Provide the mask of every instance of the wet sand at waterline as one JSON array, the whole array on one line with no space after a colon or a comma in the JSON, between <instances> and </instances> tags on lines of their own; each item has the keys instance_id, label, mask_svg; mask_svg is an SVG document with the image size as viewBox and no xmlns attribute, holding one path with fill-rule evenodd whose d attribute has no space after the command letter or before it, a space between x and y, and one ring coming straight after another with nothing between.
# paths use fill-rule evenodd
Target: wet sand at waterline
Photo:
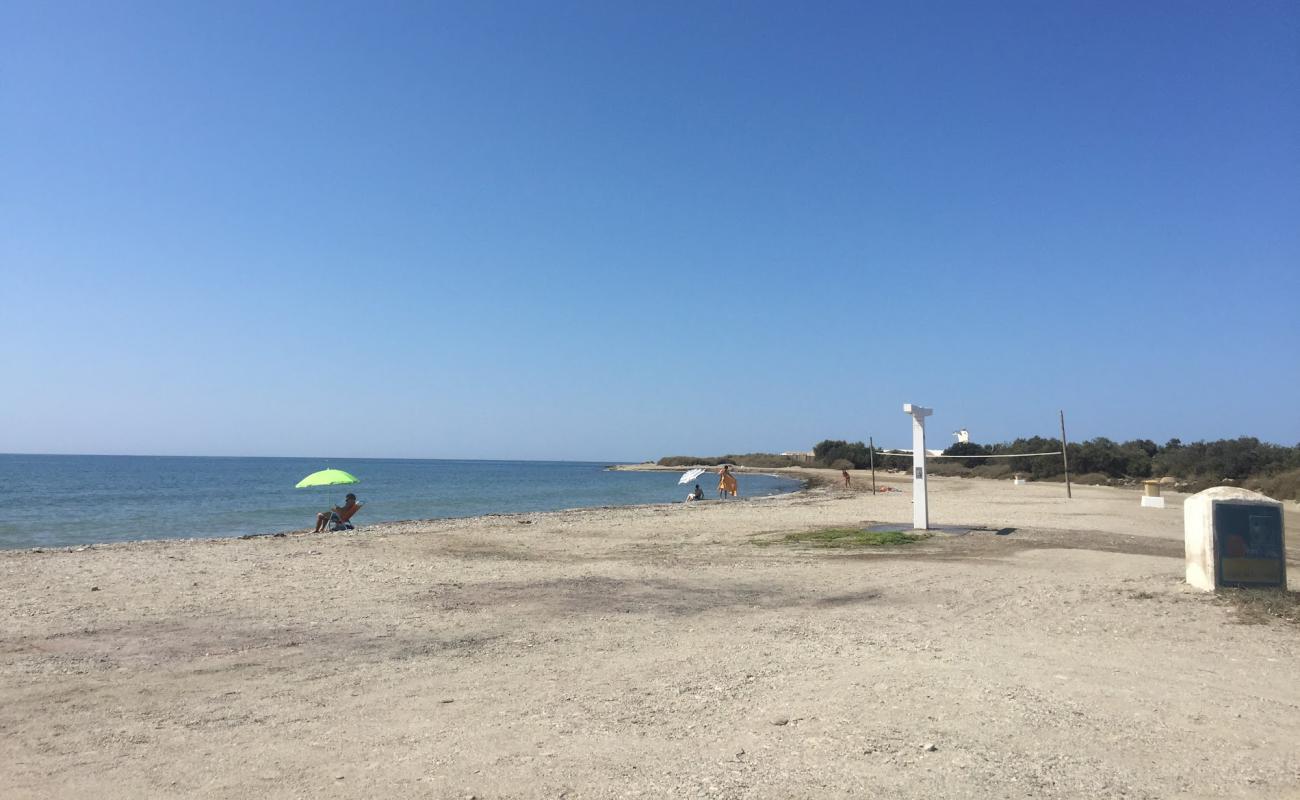
<instances>
[{"instance_id":1,"label":"wet sand at waterline","mask_svg":"<svg viewBox=\"0 0 1300 800\"><path fill-rule=\"evenodd\" d=\"M1232 605L1183 585L1181 495L1172 495L1167 509L1141 509L1132 491L1078 486L1068 502L1062 485L932 478L931 522L980 529L892 549L830 550L787 544L783 536L812 529L910 521L910 484L873 497L858 472L853 491L825 488L773 498L385 524L343 534L118 544L71 551L0 552L0 794L7 798L582 797L1300 797L1300 625L1238 623ZM1300 516L1289 502L1286 517L1294 554Z\"/></svg>"}]
</instances>

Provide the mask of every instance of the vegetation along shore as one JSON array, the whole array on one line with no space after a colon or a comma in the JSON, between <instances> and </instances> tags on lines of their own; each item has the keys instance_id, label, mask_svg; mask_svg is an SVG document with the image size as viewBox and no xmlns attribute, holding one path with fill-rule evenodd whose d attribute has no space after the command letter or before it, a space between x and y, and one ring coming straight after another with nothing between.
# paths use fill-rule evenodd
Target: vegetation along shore
<instances>
[{"instance_id":1,"label":"vegetation along shore","mask_svg":"<svg viewBox=\"0 0 1300 800\"><path fill-rule=\"evenodd\" d=\"M1126 485L1152 478L1169 478L1179 489L1194 492L1217 485L1232 484L1259 491L1278 499L1300 500L1300 443L1290 447L1266 442L1253 437L1184 443L1174 438L1162 445L1146 439L1118 442L1102 437L1069 443L1066 450L1072 481L1097 485ZM931 460L930 475L966 477L1006 478L1019 474L1033 480L1063 480L1065 469L1063 459L1040 457L980 458L1060 451L1061 439L1033 436L998 444L956 443L942 452L951 458ZM659 466L672 468L729 464L751 468L816 467L832 469L868 469L874 457L867 443L825 439L814 447L810 458L764 453L732 454L717 456L667 456L656 461ZM911 455L876 448L873 463L878 470L907 470L911 464Z\"/></svg>"}]
</instances>

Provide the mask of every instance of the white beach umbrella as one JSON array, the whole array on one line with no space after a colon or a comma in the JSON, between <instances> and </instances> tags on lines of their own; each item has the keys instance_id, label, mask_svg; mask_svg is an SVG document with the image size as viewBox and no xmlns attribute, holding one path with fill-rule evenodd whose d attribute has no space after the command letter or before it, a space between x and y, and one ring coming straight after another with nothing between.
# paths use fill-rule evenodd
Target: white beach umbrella
<instances>
[{"instance_id":1,"label":"white beach umbrella","mask_svg":"<svg viewBox=\"0 0 1300 800\"><path fill-rule=\"evenodd\" d=\"M679 480L679 484L689 484L707 471L702 468L691 470L682 475Z\"/></svg>"}]
</instances>

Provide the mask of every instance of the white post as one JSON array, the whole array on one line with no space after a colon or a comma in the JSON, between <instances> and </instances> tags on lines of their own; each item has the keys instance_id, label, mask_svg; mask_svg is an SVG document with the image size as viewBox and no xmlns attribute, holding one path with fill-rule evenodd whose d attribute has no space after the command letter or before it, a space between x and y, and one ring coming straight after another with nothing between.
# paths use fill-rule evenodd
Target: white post
<instances>
[{"instance_id":1,"label":"white post","mask_svg":"<svg viewBox=\"0 0 1300 800\"><path fill-rule=\"evenodd\" d=\"M925 459L926 459L924 418L933 414L933 409L911 404L904 404L903 411L913 417L913 475L914 479L913 496L913 508L914 528L918 530L928 530L928 516Z\"/></svg>"}]
</instances>

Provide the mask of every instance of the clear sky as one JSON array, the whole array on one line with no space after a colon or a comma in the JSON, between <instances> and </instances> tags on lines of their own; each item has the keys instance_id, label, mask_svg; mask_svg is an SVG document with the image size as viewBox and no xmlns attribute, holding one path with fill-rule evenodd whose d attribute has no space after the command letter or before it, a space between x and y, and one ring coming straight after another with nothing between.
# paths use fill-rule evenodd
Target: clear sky
<instances>
[{"instance_id":1,"label":"clear sky","mask_svg":"<svg viewBox=\"0 0 1300 800\"><path fill-rule=\"evenodd\" d=\"M934 406L932 445L964 425L980 443L1056 431L1056 410L1065 408L1072 438L1214 438L1251 434L1288 445L1300 441L1300 11L1296 2L750 3L722 2L119 3L0 2L0 272L4 288L0 452L594 459L805 449L824 437L909 445L904 401Z\"/></svg>"}]
</instances>

